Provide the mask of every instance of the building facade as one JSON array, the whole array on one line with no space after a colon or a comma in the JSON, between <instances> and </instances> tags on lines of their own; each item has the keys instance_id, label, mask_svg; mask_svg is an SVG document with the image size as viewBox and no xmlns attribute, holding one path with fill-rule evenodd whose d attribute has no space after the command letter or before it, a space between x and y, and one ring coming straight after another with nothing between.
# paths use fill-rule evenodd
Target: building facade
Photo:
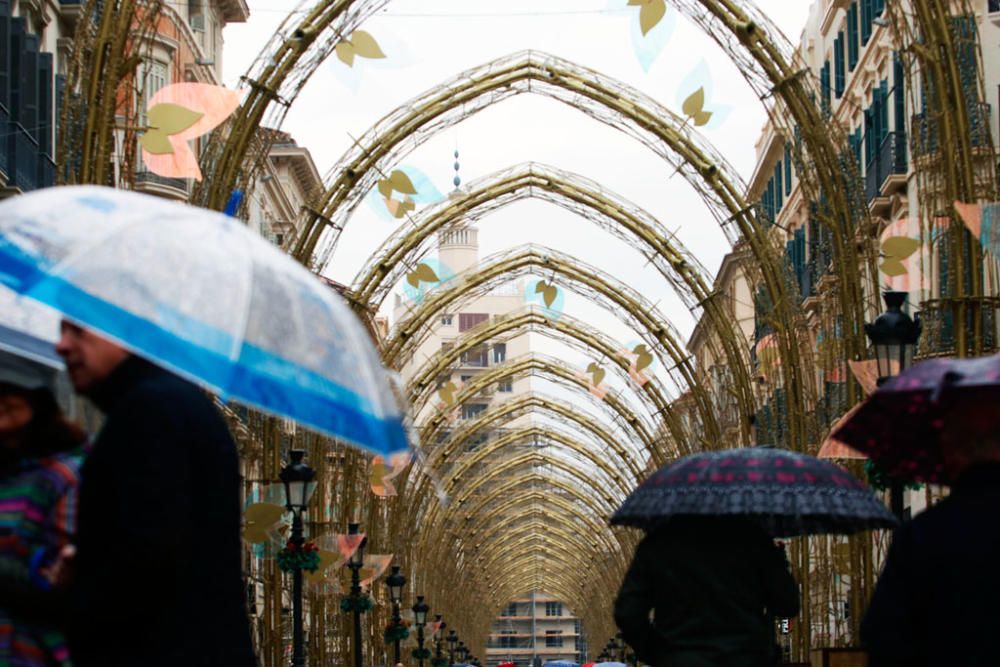
<instances>
[{"instance_id":1,"label":"building facade","mask_svg":"<svg viewBox=\"0 0 1000 667\"><path fill-rule=\"evenodd\" d=\"M540 667L549 661L562 660L581 664L586 661L587 649L580 620L556 598L542 593L534 593L527 597L519 598L510 601L493 624L486 649L486 667L495 667L502 662L513 662L519 667Z\"/></svg>"}]
</instances>

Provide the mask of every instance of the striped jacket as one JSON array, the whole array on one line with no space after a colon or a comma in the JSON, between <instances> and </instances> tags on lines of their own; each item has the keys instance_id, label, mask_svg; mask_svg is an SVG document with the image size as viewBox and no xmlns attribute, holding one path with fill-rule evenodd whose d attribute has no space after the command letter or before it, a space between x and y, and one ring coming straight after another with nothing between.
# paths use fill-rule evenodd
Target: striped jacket
<instances>
[{"instance_id":1,"label":"striped jacket","mask_svg":"<svg viewBox=\"0 0 1000 667\"><path fill-rule=\"evenodd\" d=\"M76 504L79 475L83 455L81 451L59 454L42 459L23 460L0 473L0 580L5 586L28 587L38 585L37 569L51 560L70 539L76 529ZM0 598L0 667L67 667L71 664L64 636L54 628L20 618L5 608Z\"/></svg>"}]
</instances>

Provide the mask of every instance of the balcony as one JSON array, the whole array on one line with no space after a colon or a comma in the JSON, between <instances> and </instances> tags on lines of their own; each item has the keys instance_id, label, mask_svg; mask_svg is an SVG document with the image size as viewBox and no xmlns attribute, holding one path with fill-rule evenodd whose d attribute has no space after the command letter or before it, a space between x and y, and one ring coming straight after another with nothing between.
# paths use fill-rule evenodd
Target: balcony
<instances>
[{"instance_id":1,"label":"balcony","mask_svg":"<svg viewBox=\"0 0 1000 667\"><path fill-rule=\"evenodd\" d=\"M135 184L135 190L172 199L186 200L189 194L187 179L164 177L146 170L141 170L136 173Z\"/></svg>"},{"instance_id":2,"label":"balcony","mask_svg":"<svg viewBox=\"0 0 1000 667\"><path fill-rule=\"evenodd\" d=\"M873 214L886 213L891 203L889 197L906 187L908 168L906 150L906 134L901 132L889 132L882 142L874 159L866 166L865 183L866 199Z\"/></svg>"},{"instance_id":3,"label":"balcony","mask_svg":"<svg viewBox=\"0 0 1000 667\"><path fill-rule=\"evenodd\" d=\"M935 116L924 111L911 117L911 126L913 134L913 154L914 160L934 157L940 148L939 127ZM973 148L988 148L990 144L990 118L991 106L987 103L968 104L969 116L970 140Z\"/></svg>"},{"instance_id":4,"label":"balcony","mask_svg":"<svg viewBox=\"0 0 1000 667\"><path fill-rule=\"evenodd\" d=\"M7 186L21 192L25 192L51 186L55 183L55 165L51 157L40 152L39 143L20 123L8 120L7 110L0 107L0 120L6 121L0 126L5 128L6 144L0 152L4 155L0 160L0 167L7 175Z\"/></svg>"},{"instance_id":5,"label":"balcony","mask_svg":"<svg viewBox=\"0 0 1000 667\"><path fill-rule=\"evenodd\" d=\"M983 354L991 354L1000 350L1000 297L973 297L953 298L935 299L922 302L920 313L923 329L918 345L917 355L921 358L944 356L953 356L959 353L955 322L959 312L958 304L964 302L965 309L966 355ZM978 330L982 343L981 351L973 347L973 332Z\"/></svg>"}]
</instances>

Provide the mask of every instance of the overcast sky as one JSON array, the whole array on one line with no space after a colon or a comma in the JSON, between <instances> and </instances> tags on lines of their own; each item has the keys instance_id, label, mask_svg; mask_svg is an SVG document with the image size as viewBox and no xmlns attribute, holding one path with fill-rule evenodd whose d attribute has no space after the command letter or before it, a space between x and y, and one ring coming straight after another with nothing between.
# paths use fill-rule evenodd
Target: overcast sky
<instances>
[{"instance_id":1,"label":"overcast sky","mask_svg":"<svg viewBox=\"0 0 1000 667\"><path fill-rule=\"evenodd\" d=\"M311 153L324 176L352 141L399 105L466 69L523 49L543 50L630 84L679 114L682 95L703 83L708 94L705 109L720 111L703 133L746 179L753 172L756 143L766 112L736 69L710 38L671 9L654 35L662 50L644 39L640 55L634 34L638 11L622 0L395 0L363 25L388 55L384 61L357 60L352 71L334 57L323 64L294 104L284 126ZM523 95L502 102L434 137L402 159L399 165L419 169L443 192L451 191L453 151L458 148L464 183L524 161L542 162L587 176L651 212L714 272L727 249L723 234L688 184L643 145L563 104L536 95ZM549 245L608 271L655 301L686 338L694 320L653 269L630 247L563 210L541 201L522 201L495 213L480 224L481 255L531 242ZM251 21L225 29L225 82L233 88L285 15L284 0L250 0ZM368 256L397 225L363 204L351 219L327 273L333 278L349 284ZM811 3L806 0L756 0L791 40L797 43ZM565 311L589 321L625 343L637 336L581 297L569 293Z\"/></svg>"}]
</instances>

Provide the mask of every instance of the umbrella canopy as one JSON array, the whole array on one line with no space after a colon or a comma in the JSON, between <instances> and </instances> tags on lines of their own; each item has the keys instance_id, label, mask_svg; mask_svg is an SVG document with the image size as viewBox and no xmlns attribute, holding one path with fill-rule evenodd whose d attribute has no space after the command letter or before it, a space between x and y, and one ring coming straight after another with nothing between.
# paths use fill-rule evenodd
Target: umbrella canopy
<instances>
[{"instance_id":1,"label":"umbrella canopy","mask_svg":"<svg viewBox=\"0 0 1000 667\"><path fill-rule=\"evenodd\" d=\"M580 667L579 664L571 661L563 660L554 660L545 662L543 667Z\"/></svg>"},{"instance_id":2,"label":"umbrella canopy","mask_svg":"<svg viewBox=\"0 0 1000 667\"><path fill-rule=\"evenodd\" d=\"M848 534L867 529L893 527L897 521L865 484L835 464L807 455L773 448L744 448L701 453L685 457L660 469L633 491L611 518L611 524L652 528L673 516L747 516L759 518L773 536L791 536L829 533Z\"/></svg>"},{"instance_id":3,"label":"umbrella canopy","mask_svg":"<svg viewBox=\"0 0 1000 667\"><path fill-rule=\"evenodd\" d=\"M366 331L340 297L314 275L234 219L218 213L135 193L95 186L46 188L0 203L0 282L57 310L73 321L98 331L148 359L217 392L384 454L407 447L401 415L373 344Z\"/></svg>"},{"instance_id":4,"label":"umbrella canopy","mask_svg":"<svg viewBox=\"0 0 1000 667\"><path fill-rule=\"evenodd\" d=\"M930 483L945 482L940 440L947 413L959 401L974 406L981 406L981 416L988 419L997 415L996 407L1000 401L1000 355L968 359L933 359L916 364L888 381L865 401L833 434L836 439L867 455L889 475ZM996 417L993 429L1000 429L1000 417Z\"/></svg>"},{"instance_id":5,"label":"umbrella canopy","mask_svg":"<svg viewBox=\"0 0 1000 667\"><path fill-rule=\"evenodd\" d=\"M63 360L55 353L54 346L57 338L59 318L57 313L29 299L21 297L11 290L0 284L0 352L5 352L60 370L64 368Z\"/></svg>"}]
</instances>

